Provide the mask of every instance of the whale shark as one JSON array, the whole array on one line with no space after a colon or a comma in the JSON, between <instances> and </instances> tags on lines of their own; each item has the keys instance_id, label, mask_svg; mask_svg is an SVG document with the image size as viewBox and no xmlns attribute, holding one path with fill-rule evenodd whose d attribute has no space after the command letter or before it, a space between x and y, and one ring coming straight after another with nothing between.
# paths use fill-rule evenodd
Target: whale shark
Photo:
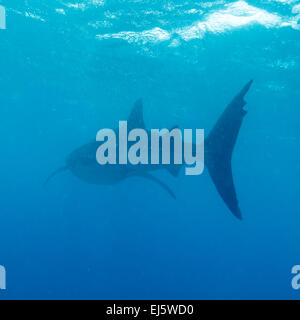
<instances>
[{"instance_id":1,"label":"whale shark","mask_svg":"<svg viewBox=\"0 0 300 320\"><path fill-rule=\"evenodd\" d=\"M234 98L225 109L205 140L204 157L204 163L215 186L219 194L228 208L235 217L242 221L242 216L233 179L232 168L232 156L237 139L244 117L248 112L243 108L246 104L245 97L251 86L254 80L250 80ZM176 199L175 193L170 189L168 185L152 174L152 171L164 169L168 171L172 176L177 177L182 167L182 164L154 164L148 165L143 164L135 165L129 164L101 165L96 161L96 153L101 142L97 141L93 141L78 148L69 154L66 159L65 165L53 172L47 179L45 185L55 176L60 173L65 171L69 171L78 178L90 184L105 185L111 185L116 184L130 177L141 177L152 181L164 189L172 198ZM137 128L146 129L143 114L143 104L141 99L136 101L127 121L129 130ZM174 148L171 147L170 154L174 153ZM178 128L177 125L172 128Z\"/></svg>"}]
</instances>

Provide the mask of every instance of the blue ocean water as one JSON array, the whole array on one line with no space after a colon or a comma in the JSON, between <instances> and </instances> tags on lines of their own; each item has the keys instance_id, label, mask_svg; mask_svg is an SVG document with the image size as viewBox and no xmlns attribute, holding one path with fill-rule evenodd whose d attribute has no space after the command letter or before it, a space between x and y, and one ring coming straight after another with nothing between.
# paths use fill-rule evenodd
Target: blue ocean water
<instances>
[{"instance_id":1,"label":"blue ocean water","mask_svg":"<svg viewBox=\"0 0 300 320\"><path fill-rule=\"evenodd\" d=\"M0 265L6 266L8 290L0 291L0 299L300 299L300 291L293 290L291 268L300 263L299 247L300 111L299 77L300 73L300 1L286 0L239 1L89 0L1 0L0 5L5 6L7 30L0 30L0 138L1 154L0 177ZM133 178L112 186L97 186L86 184L67 172L56 177L44 188L44 181L51 172L64 165L66 156L77 147L94 139L98 130L105 127L115 128L120 120L126 120L136 99L143 97L145 122L148 128L160 128L178 125L182 128L205 128L206 135L230 100L251 78L255 81L246 98L248 114L245 118L233 156L233 173L241 209L244 217L243 222L235 219L219 196L206 171L199 177L185 176L183 171L177 179L162 171L154 174L172 187L177 196L176 202L156 185L143 179Z\"/></svg>"}]
</instances>

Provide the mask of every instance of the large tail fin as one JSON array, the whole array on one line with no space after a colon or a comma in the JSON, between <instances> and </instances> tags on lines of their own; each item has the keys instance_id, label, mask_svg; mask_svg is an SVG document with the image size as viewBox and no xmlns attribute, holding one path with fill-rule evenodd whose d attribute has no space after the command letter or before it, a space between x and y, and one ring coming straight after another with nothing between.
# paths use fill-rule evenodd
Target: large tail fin
<instances>
[{"instance_id":1,"label":"large tail fin","mask_svg":"<svg viewBox=\"0 0 300 320\"><path fill-rule=\"evenodd\" d=\"M53 172L46 180L44 184L45 187L51 179L55 176L61 172L68 170L68 167L66 166L64 167L62 167Z\"/></svg>"},{"instance_id":2,"label":"large tail fin","mask_svg":"<svg viewBox=\"0 0 300 320\"><path fill-rule=\"evenodd\" d=\"M226 108L209 135L205 142L205 163L209 171L211 177L220 195L230 210L238 219L242 219L242 215L239 207L233 180L231 162L232 154L237 138L244 117L247 112L243 108L246 104L244 97L249 90L253 81L250 81Z\"/></svg>"}]
</instances>

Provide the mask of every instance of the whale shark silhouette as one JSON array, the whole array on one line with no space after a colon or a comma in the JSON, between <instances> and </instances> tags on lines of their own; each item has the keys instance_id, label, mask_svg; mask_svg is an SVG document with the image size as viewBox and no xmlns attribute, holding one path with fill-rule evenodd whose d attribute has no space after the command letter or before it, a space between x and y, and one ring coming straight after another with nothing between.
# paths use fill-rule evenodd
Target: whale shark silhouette
<instances>
[{"instance_id":1,"label":"whale shark silhouette","mask_svg":"<svg viewBox=\"0 0 300 320\"><path fill-rule=\"evenodd\" d=\"M243 108L246 104L244 97L249 90L253 82L251 79L226 108L205 140L205 165L219 194L229 209L237 219L242 220L242 214L238 202L232 174L232 167L231 163L232 155L241 126L243 119L247 112ZM46 181L45 184L52 178L59 173L68 170L74 175L85 182L92 184L112 185L131 177L136 176L148 179L158 184L163 188L176 200L176 197L173 191L163 182L149 172L160 169L165 169L171 173L174 177L178 176L180 170L183 166L178 164L138 165L125 164L127 165L113 164L99 165L96 159L96 153L101 142L93 141L73 151L66 159L66 165L60 168L51 174ZM128 119L128 131L136 128L145 129L142 100L140 98L135 104ZM175 152L171 144L171 155Z\"/></svg>"}]
</instances>

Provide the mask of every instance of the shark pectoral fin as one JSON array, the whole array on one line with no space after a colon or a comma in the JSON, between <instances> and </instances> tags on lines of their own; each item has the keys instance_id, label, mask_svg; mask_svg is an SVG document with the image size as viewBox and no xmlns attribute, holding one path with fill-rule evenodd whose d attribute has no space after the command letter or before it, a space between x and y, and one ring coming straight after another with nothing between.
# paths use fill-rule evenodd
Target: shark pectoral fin
<instances>
[{"instance_id":1,"label":"shark pectoral fin","mask_svg":"<svg viewBox=\"0 0 300 320\"><path fill-rule=\"evenodd\" d=\"M143 117L143 106L142 99L138 99L135 103L127 122L128 126L128 130L136 129L137 128L141 129L145 129L145 125Z\"/></svg>"},{"instance_id":2,"label":"shark pectoral fin","mask_svg":"<svg viewBox=\"0 0 300 320\"><path fill-rule=\"evenodd\" d=\"M135 172L131 174L126 177L134 176L138 177L142 177L146 179L150 180L156 183L162 187L165 190L169 193L172 198L176 199L176 196L172 190L163 182L157 178L152 175L148 173L137 173Z\"/></svg>"},{"instance_id":3,"label":"shark pectoral fin","mask_svg":"<svg viewBox=\"0 0 300 320\"><path fill-rule=\"evenodd\" d=\"M45 187L51 179L55 176L61 172L68 170L68 167L66 166L64 167L62 167L53 172L46 180L44 184Z\"/></svg>"},{"instance_id":4,"label":"shark pectoral fin","mask_svg":"<svg viewBox=\"0 0 300 320\"><path fill-rule=\"evenodd\" d=\"M205 141L205 164L216 187L220 195L230 210L238 219L242 219L242 215L238 206L238 202L232 176L232 168L231 163L232 155L237 139L244 117L247 113L243 108L246 104L244 97L249 90L253 81L250 81L231 102L227 107L221 116Z\"/></svg>"}]
</instances>

